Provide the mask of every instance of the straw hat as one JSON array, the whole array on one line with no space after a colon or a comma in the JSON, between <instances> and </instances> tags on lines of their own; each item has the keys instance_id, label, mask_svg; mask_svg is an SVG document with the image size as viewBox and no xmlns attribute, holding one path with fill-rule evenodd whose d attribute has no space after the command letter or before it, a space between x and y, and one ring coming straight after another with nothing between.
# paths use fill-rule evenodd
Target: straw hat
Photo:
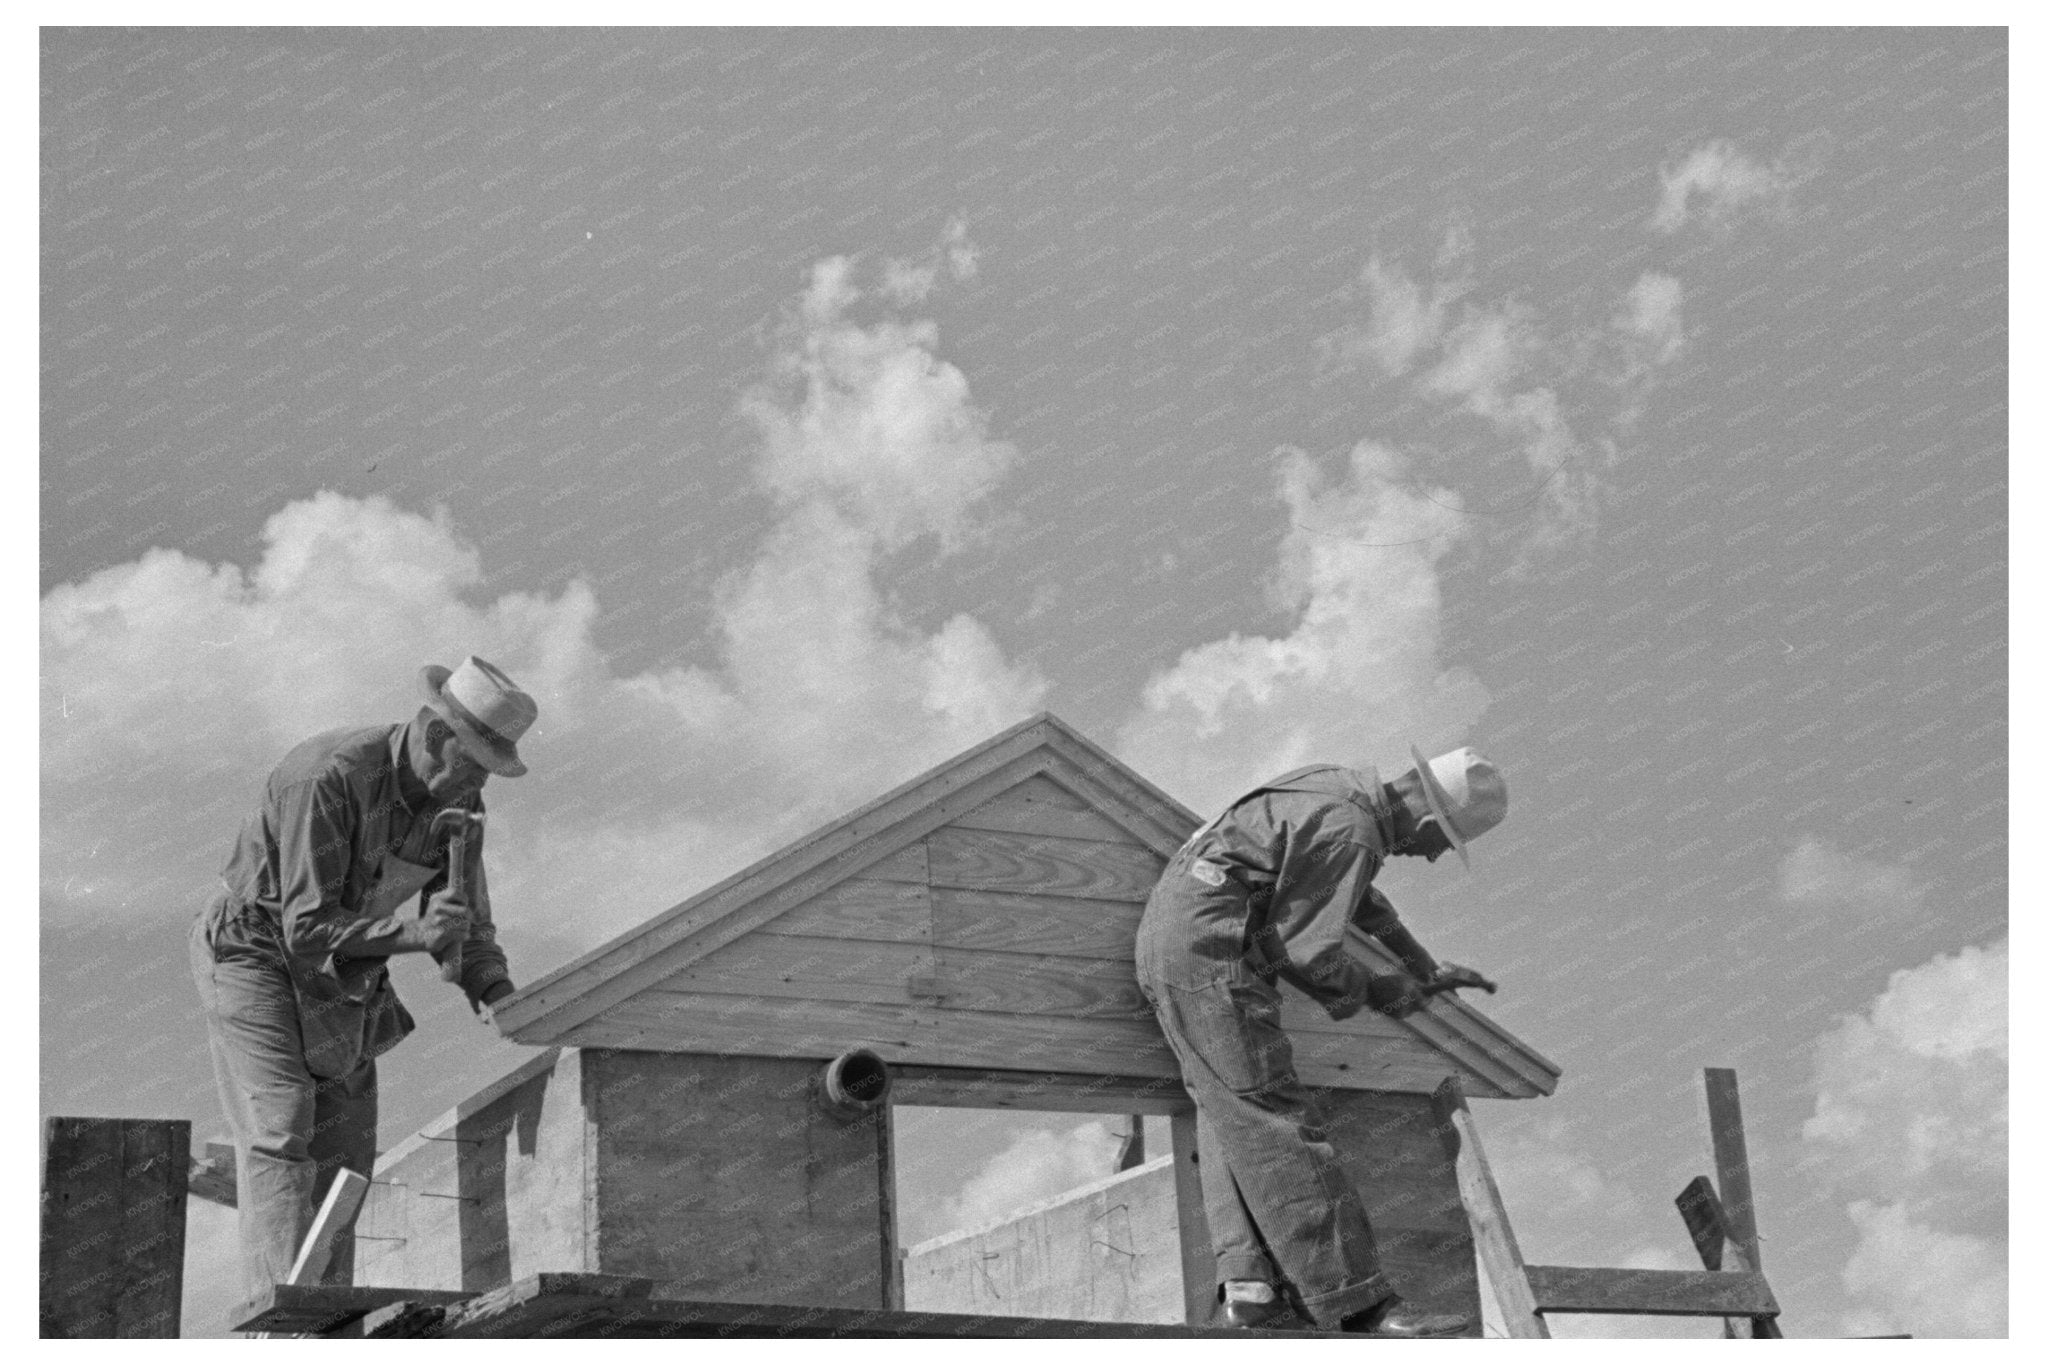
<instances>
[{"instance_id":1,"label":"straw hat","mask_svg":"<svg viewBox=\"0 0 2048 1365\"><path fill-rule=\"evenodd\" d=\"M1507 803L1506 785L1497 767L1467 746L1427 760L1416 747L1410 747L1430 811L1467 868L1471 867L1465 845L1500 823L1505 818Z\"/></svg>"},{"instance_id":2,"label":"straw hat","mask_svg":"<svg viewBox=\"0 0 2048 1365\"><path fill-rule=\"evenodd\" d=\"M433 664L422 667L419 676L427 694L427 703L454 731L466 752L492 773L506 777L523 775L527 770L517 753L516 742L538 717L537 703L498 668L471 654L453 671Z\"/></svg>"}]
</instances>

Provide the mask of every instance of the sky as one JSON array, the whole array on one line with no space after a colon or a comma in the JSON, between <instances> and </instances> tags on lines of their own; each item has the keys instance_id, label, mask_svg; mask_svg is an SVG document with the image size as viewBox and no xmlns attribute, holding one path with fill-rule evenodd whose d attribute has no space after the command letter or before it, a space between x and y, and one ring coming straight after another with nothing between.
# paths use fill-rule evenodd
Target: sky
<instances>
[{"instance_id":1,"label":"sky","mask_svg":"<svg viewBox=\"0 0 2048 1365\"><path fill-rule=\"evenodd\" d=\"M1425 945L1501 981L1485 1012L1564 1068L1555 1097L1475 1106L1525 1254L1536 1262L1686 1268L1693 1254L1670 1200L1710 1164L1701 1068L1738 1070L1765 1252L1788 1335L2005 1335L2007 1320L2007 58L2002 31L48 31L41 32L39 858L42 1112L175 1115L222 1134L182 940L271 764L310 733L411 715L419 665L483 655L539 698L525 778L491 785L490 881L515 976L527 981L1035 711L1048 708L1203 814L1259 779L1311 760L1382 767L1469 742L1504 769L1512 805L1473 862L1390 867L1380 882ZM939 1126L906 1115L925 1233L1078 1183L1114 1150L1114 1120ZM421 1030L382 1069L387 1146L523 1058L413 964L400 967ZM225 1212L195 1204L189 1331L217 1328L232 1245ZM1573 1319L1559 1331L1672 1333L1686 1325Z\"/></svg>"}]
</instances>

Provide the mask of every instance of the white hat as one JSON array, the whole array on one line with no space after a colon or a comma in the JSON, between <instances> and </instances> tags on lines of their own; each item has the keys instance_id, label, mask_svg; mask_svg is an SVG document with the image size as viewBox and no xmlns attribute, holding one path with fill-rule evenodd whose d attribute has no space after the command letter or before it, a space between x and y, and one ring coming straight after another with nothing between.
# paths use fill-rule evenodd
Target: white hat
<instances>
[{"instance_id":1,"label":"white hat","mask_svg":"<svg viewBox=\"0 0 2048 1365\"><path fill-rule=\"evenodd\" d=\"M528 771L517 753L516 742L538 716L537 703L498 668L471 654L453 671L432 664L421 668L420 675L431 708L451 726L466 751L493 774L518 777Z\"/></svg>"},{"instance_id":2,"label":"white hat","mask_svg":"<svg viewBox=\"0 0 2048 1365\"><path fill-rule=\"evenodd\" d=\"M1430 811L1468 869L1470 865L1465 845L1503 821L1507 806L1507 789L1497 766L1466 746L1431 759L1425 759L1418 748L1410 747Z\"/></svg>"}]
</instances>

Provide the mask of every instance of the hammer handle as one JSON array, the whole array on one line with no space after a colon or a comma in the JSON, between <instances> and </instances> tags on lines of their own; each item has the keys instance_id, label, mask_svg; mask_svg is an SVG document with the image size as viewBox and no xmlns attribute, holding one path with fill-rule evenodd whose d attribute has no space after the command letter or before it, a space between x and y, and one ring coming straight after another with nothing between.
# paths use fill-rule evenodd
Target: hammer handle
<instances>
[{"instance_id":1,"label":"hammer handle","mask_svg":"<svg viewBox=\"0 0 2048 1365\"><path fill-rule=\"evenodd\" d=\"M463 897L466 890L466 865L467 821L451 832L448 845L449 866L447 888L452 897ZM462 978L463 944L459 940L435 956L444 982L459 984Z\"/></svg>"}]
</instances>

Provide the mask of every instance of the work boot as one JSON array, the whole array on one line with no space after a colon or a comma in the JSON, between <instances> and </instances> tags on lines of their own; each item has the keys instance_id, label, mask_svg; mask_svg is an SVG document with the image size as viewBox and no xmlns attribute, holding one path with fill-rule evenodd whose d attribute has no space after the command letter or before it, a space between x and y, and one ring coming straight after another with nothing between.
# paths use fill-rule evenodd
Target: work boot
<instances>
[{"instance_id":1,"label":"work boot","mask_svg":"<svg viewBox=\"0 0 2048 1365\"><path fill-rule=\"evenodd\" d=\"M1340 1325L1339 1331L1405 1339L1454 1337L1464 1334L1470 1327L1470 1320L1460 1315L1431 1312L1406 1302L1396 1295L1383 1300L1371 1308L1345 1317Z\"/></svg>"},{"instance_id":2,"label":"work boot","mask_svg":"<svg viewBox=\"0 0 2048 1365\"><path fill-rule=\"evenodd\" d=\"M1288 1306L1270 1284L1262 1281L1232 1280L1222 1285L1223 1303L1222 1319L1225 1325L1234 1328L1254 1328L1264 1326L1289 1314Z\"/></svg>"}]
</instances>

